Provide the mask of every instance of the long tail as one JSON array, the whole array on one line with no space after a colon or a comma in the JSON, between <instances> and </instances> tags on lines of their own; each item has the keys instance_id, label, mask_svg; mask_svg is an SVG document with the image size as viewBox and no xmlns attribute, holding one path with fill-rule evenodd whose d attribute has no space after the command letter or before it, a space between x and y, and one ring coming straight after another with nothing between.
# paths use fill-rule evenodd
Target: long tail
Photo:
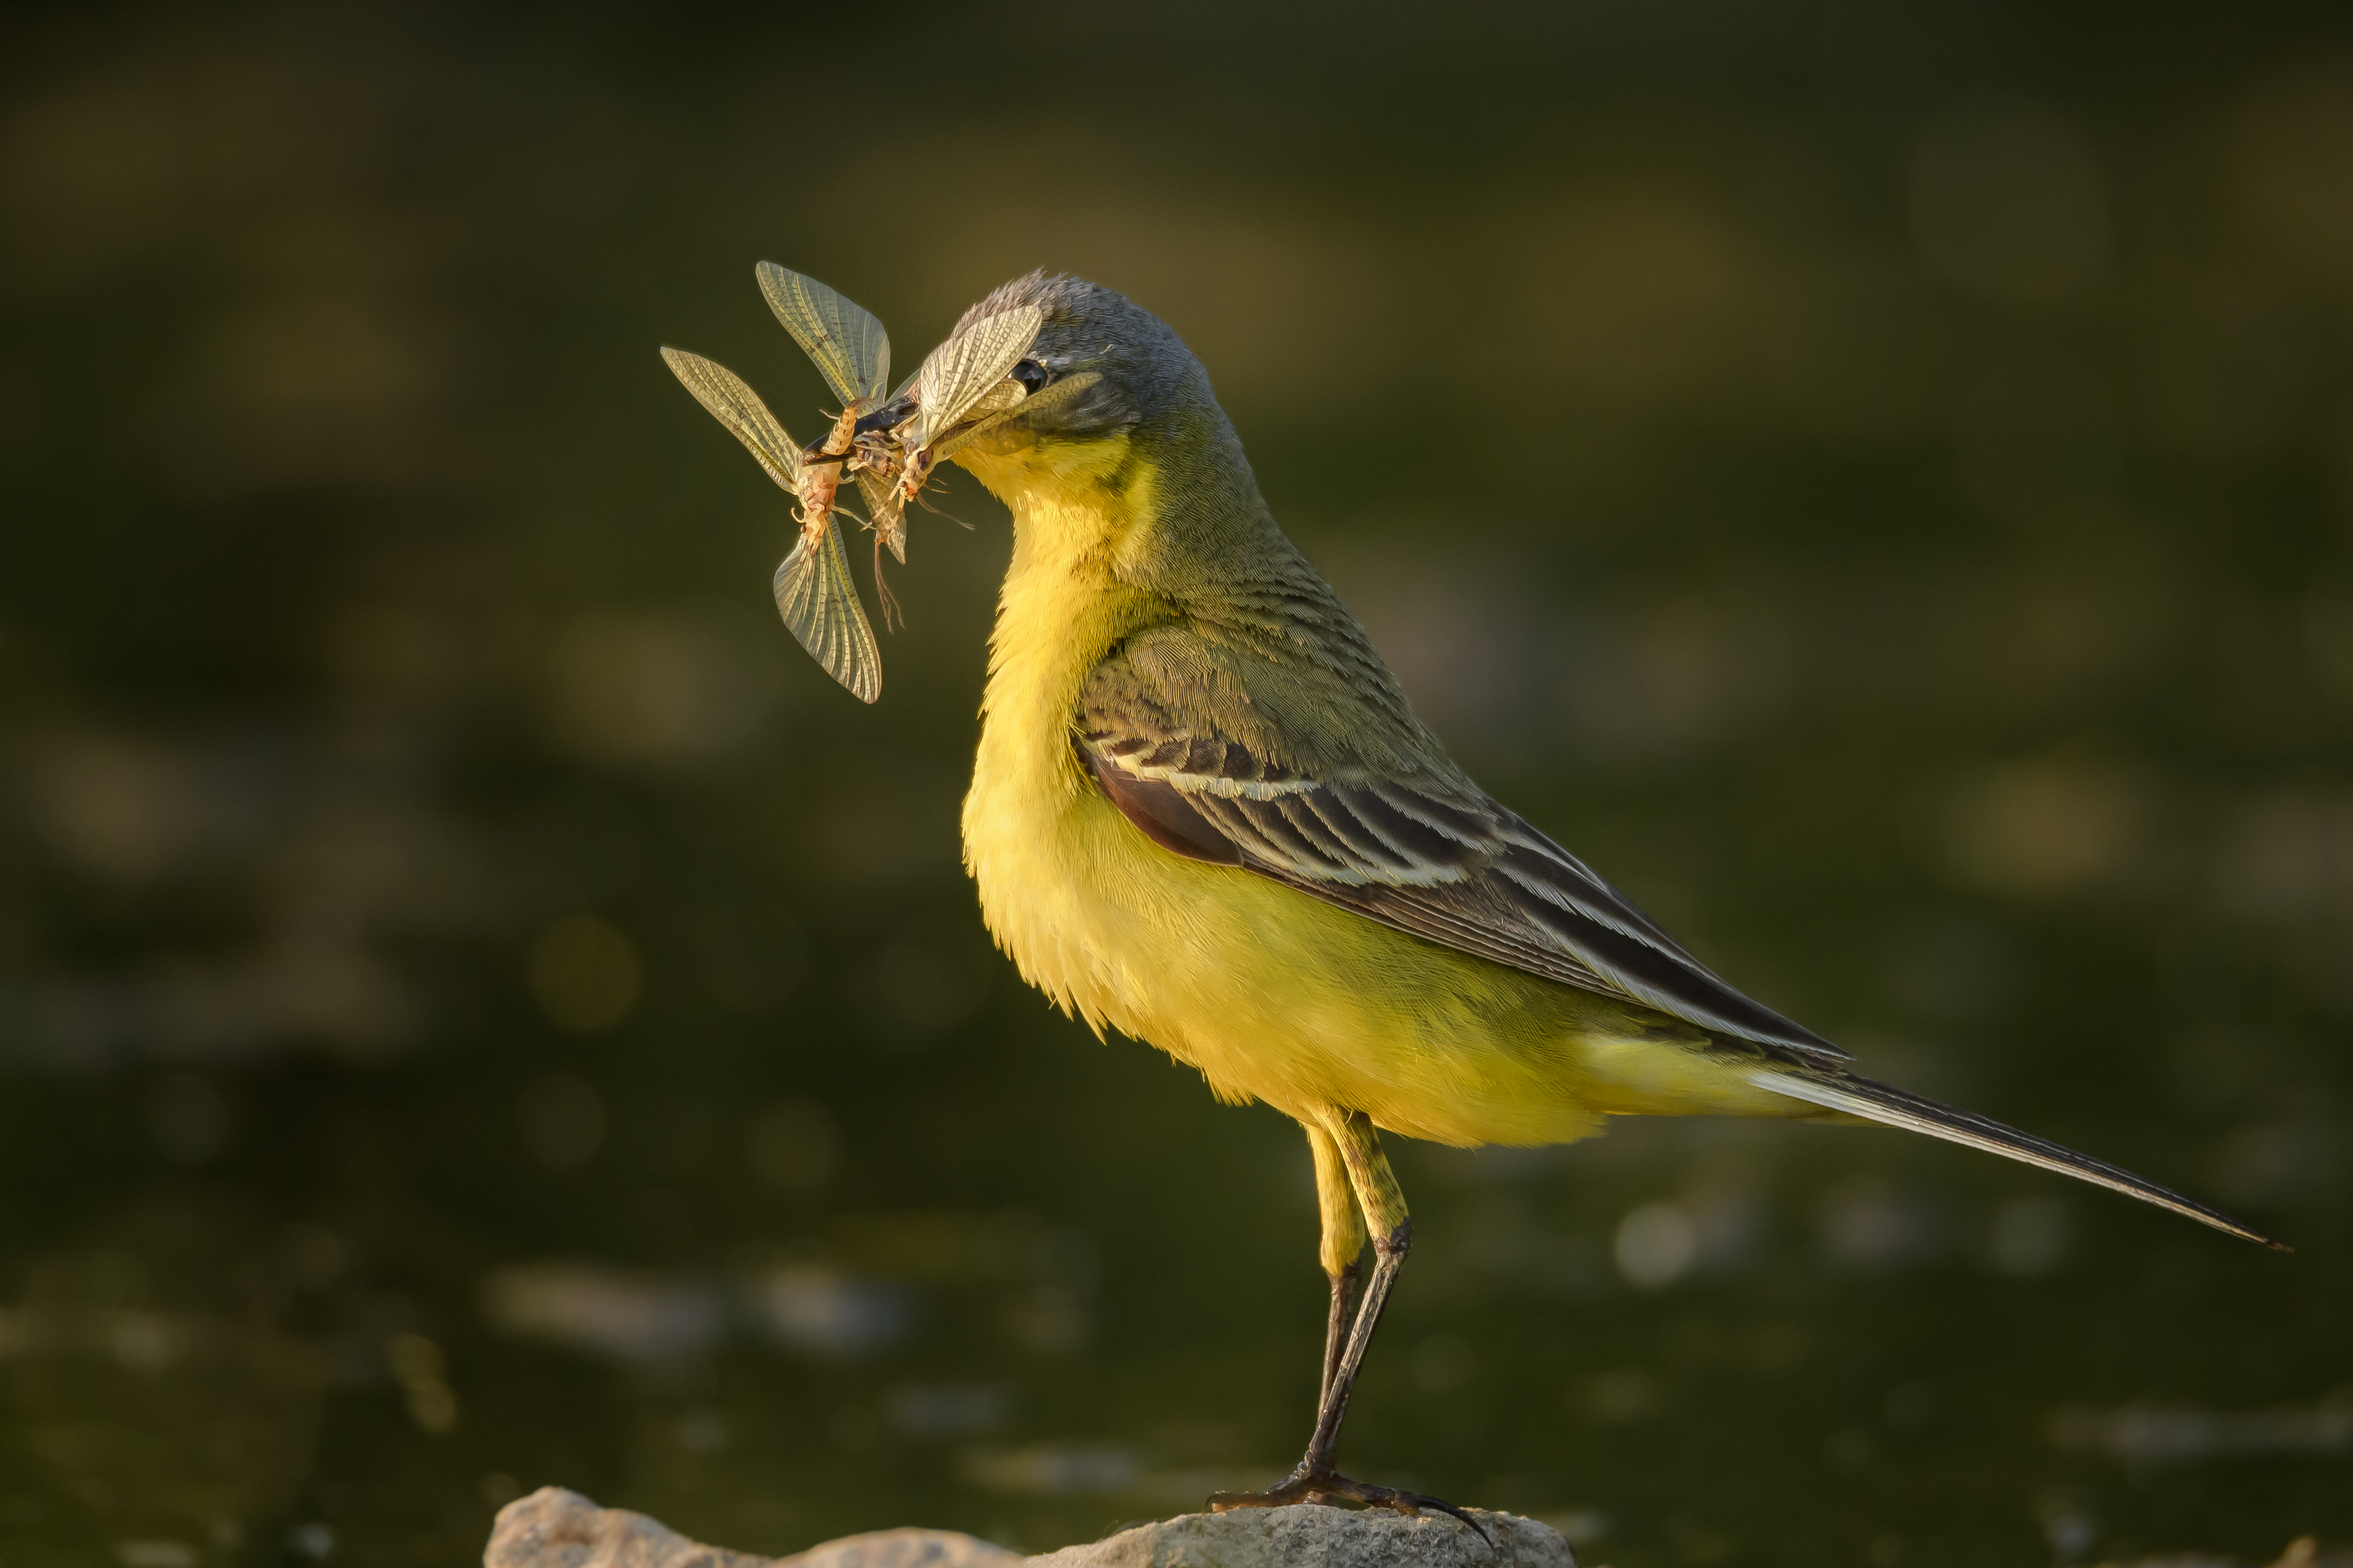
<instances>
[{"instance_id":1,"label":"long tail","mask_svg":"<svg viewBox=\"0 0 2353 1568\"><path fill-rule=\"evenodd\" d=\"M2232 1235L2283 1251L2292 1249L2218 1211L2125 1171L2063 1146L1968 1112L1866 1079L1841 1073L1759 1068L1747 1072L1748 1080L1760 1089L1872 1121L1922 1133L2076 1177L2172 1211Z\"/></svg>"}]
</instances>

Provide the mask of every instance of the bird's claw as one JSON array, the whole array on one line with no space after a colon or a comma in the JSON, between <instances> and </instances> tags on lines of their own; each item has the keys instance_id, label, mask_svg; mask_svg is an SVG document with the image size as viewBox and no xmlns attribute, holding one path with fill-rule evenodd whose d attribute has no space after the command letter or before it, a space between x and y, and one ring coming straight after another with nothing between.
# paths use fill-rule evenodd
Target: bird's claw
<instances>
[{"instance_id":1,"label":"bird's claw","mask_svg":"<svg viewBox=\"0 0 2353 1568\"><path fill-rule=\"evenodd\" d=\"M1314 1472L1303 1467L1277 1486L1258 1492L1217 1492L1207 1500L1210 1511L1221 1513L1244 1509L1348 1501L1418 1518L1426 1509L1449 1515L1472 1531L1492 1550L1492 1541L1479 1522L1456 1505L1429 1495L1361 1482L1327 1469Z\"/></svg>"}]
</instances>

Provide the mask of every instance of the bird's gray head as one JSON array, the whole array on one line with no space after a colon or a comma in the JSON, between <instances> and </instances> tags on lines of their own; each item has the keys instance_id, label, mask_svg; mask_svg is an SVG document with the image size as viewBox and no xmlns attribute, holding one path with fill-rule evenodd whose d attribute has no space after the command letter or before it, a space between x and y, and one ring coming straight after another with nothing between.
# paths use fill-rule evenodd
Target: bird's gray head
<instances>
[{"instance_id":1,"label":"bird's gray head","mask_svg":"<svg viewBox=\"0 0 2353 1568\"><path fill-rule=\"evenodd\" d=\"M1034 396L1066 377L1092 373L1101 379L1071 401L1044 399L1038 414L1016 416L990 432L981 445L999 451L1043 440L1085 441L1155 425L1216 405L1206 373L1175 332L1163 321L1115 291L1082 279L1036 271L1002 285L964 314L957 331L986 317L1027 307L1039 310L1045 322L1026 356L1012 373Z\"/></svg>"},{"instance_id":2,"label":"bird's gray head","mask_svg":"<svg viewBox=\"0 0 2353 1568\"><path fill-rule=\"evenodd\" d=\"M1118 293L1083 279L1037 272L1007 283L965 313L956 332L1003 313L1034 308L1043 322L1008 377L1025 390L1020 401L995 415L976 414L946 432L931 432L928 445L971 472L1020 518L1049 509L1070 521L1083 512L1103 529L1120 530L1131 506L1142 499L1160 520L1159 535L1209 553L1232 554L1244 535L1279 538L1233 428L1216 401L1207 373L1169 326Z\"/></svg>"}]
</instances>

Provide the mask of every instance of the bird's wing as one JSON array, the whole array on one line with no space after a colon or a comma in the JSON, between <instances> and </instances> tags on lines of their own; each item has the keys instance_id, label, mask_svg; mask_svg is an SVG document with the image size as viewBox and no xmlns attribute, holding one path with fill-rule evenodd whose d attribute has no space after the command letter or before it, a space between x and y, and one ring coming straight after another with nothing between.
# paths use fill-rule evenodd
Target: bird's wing
<instances>
[{"instance_id":1,"label":"bird's wing","mask_svg":"<svg viewBox=\"0 0 2353 1568\"><path fill-rule=\"evenodd\" d=\"M1272 662L1178 628L1159 626L1133 638L1091 675L1075 715L1073 742L1107 797L1150 839L1181 857L1239 867L1418 937L1556 982L1637 1001L1722 1035L1821 1064L1847 1058L1827 1041L1745 996L1706 969L1626 898L1565 849L1482 793L1440 755L1397 742L1396 720L1356 704L1314 668Z\"/></svg>"}]
</instances>

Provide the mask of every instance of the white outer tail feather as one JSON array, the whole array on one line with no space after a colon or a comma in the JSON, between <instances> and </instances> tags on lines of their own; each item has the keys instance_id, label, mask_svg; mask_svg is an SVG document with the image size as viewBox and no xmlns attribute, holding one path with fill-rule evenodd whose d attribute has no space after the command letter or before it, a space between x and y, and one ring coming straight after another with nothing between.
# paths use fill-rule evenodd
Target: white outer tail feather
<instances>
[{"instance_id":1,"label":"white outer tail feather","mask_svg":"<svg viewBox=\"0 0 2353 1568\"><path fill-rule=\"evenodd\" d=\"M1750 1084L1766 1090L1877 1123L1917 1132L2069 1175L2170 1210L2221 1231L2284 1251L2285 1246L2211 1208L2114 1166L1985 1119L1862 1079L1839 1079L1759 1068L1745 1074Z\"/></svg>"}]
</instances>

